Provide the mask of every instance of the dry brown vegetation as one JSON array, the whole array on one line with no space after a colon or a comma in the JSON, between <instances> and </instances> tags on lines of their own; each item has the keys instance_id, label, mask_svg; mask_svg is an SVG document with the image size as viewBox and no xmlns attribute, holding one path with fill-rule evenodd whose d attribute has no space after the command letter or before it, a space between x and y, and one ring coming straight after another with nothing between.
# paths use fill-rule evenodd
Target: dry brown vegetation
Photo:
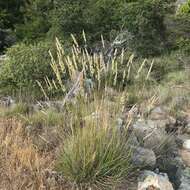
<instances>
[{"instance_id":1,"label":"dry brown vegetation","mask_svg":"<svg viewBox=\"0 0 190 190\"><path fill-rule=\"evenodd\" d=\"M0 155L0 179L1 177L0 185L0 189L5 190L23 190L27 189L34 190L40 190L45 189L50 190L61 189L67 189L65 184L63 180L53 171L55 158L55 152L56 148L50 152L43 151L39 151L38 147L33 145L33 139L28 135L23 127L22 123L14 119L1 119L0 124L0 142L1 146Z\"/></svg>"}]
</instances>

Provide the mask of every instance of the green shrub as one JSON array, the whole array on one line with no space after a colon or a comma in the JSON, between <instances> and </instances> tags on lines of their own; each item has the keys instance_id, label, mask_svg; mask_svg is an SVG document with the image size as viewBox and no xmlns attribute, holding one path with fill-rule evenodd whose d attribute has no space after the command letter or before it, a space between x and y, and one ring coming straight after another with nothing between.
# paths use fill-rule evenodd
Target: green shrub
<instances>
[{"instance_id":1,"label":"green shrub","mask_svg":"<svg viewBox=\"0 0 190 190\"><path fill-rule=\"evenodd\" d=\"M186 83L189 79L190 82L190 76L184 71L174 71L176 72L171 72L166 75L164 81L162 82L165 82L169 84L169 83L174 85L178 85Z\"/></svg>"},{"instance_id":2,"label":"green shrub","mask_svg":"<svg viewBox=\"0 0 190 190\"><path fill-rule=\"evenodd\" d=\"M165 46L166 39L165 32L164 17L166 12L164 8L167 3L165 1L143 0L138 1L108 0L70 1L59 1L56 5L57 8L53 11L52 20L52 26L49 33L56 35L60 37L64 37L68 38L71 33L76 34L78 39L84 29L86 33L88 38L88 42L95 42L100 41L101 33L105 38L107 40L113 40L117 33L122 30L129 30L134 36L132 47L137 53L144 56L155 55L162 53Z\"/></svg>"},{"instance_id":3,"label":"green shrub","mask_svg":"<svg viewBox=\"0 0 190 190\"><path fill-rule=\"evenodd\" d=\"M125 26L134 36L134 40L132 46L136 53L142 55L142 56L157 55L162 53L165 47L166 38L164 20L164 14L165 16L164 8L165 2L163 1L145 0L140 0L138 1L131 1L124 7L123 14L123 22Z\"/></svg>"},{"instance_id":4,"label":"green shrub","mask_svg":"<svg viewBox=\"0 0 190 190\"><path fill-rule=\"evenodd\" d=\"M189 15L190 13L190 0L188 0L185 4L181 6L178 12L178 14L180 14Z\"/></svg>"},{"instance_id":5,"label":"green shrub","mask_svg":"<svg viewBox=\"0 0 190 190\"><path fill-rule=\"evenodd\" d=\"M167 16L165 20L165 22L167 26L168 40L171 50L177 50L175 49L181 50L188 54L189 54L190 50L190 38L189 34L190 28L190 14L177 14L179 15L171 16Z\"/></svg>"},{"instance_id":6,"label":"green shrub","mask_svg":"<svg viewBox=\"0 0 190 190\"><path fill-rule=\"evenodd\" d=\"M81 129L77 130L77 133L69 137L64 144L62 152L58 159L57 170L62 173L64 177L75 185L78 189L86 189L90 188L95 189L112 189L116 185L121 182L123 178L127 176L131 170L130 155L130 150L125 151L127 146L126 139L118 135L117 128L111 128L103 124L99 121L95 121L94 124L90 124Z\"/></svg>"},{"instance_id":7,"label":"green shrub","mask_svg":"<svg viewBox=\"0 0 190 190\"><path fill-rule=\"evenodd\" d=\"M7 53L8 59L4 64L1 69L0 74L0 85L1 89L5 89L5 91L10 92L15 91L20 92L18 91L26 89L28 90L32 93L35 93L31 90L34 89L38 89L38 86L36 81L39 81L43 83L45 75L51 79L52 75L50 63L50 57L47 51L51 48L49 43L39 43L35 45L33 45L19 44L14 46L9 49Z\"/></svg>"},{"instance_id":8,"label":"green shrub","mask_svg":"<svg viewBox=\"0 0 190 190\"><path fill-rule=\"evenodd\" d=\"M16 25L16 29L15 31L18 39L21 40L32 42L44 39L51 26L49 20L50 22L50 11L52 10L53 6L53 1L49 0L29 0L22 3L24 4L22 8L23 10L22 9L23 22L20 23Z\"/></svg>"},{"instance_id":9,"label":"green shrub","mask_svg":"<svg viewBox=\"0 0 190 190\"><path fill-rule=\"evenodd\" d=\"M179 51L177 51L169 54L163 55L154 59L154 64L152 70L152 76L158 81L163 80L168 73L182 70L185 68L189 61L189 58L183 53Z\"/></svg>"}]
</instances>

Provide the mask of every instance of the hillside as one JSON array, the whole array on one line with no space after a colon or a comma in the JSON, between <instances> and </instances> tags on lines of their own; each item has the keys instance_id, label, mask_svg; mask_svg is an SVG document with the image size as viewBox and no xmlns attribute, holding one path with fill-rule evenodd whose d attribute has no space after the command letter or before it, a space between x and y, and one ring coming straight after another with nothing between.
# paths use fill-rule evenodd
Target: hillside
<instances>
[{"instance_id":1,"label":"hillside","mask_svg":"<svg viewBox=\"0 0 190 190\"><path fill-rule=\"evenodd\" d=\"M5 190L110 190L190 190L190 0L171 1L165 0L75 0L71 1L63 0L0 0L0 153L0 189Z\"/></svg>"}]
</instances>

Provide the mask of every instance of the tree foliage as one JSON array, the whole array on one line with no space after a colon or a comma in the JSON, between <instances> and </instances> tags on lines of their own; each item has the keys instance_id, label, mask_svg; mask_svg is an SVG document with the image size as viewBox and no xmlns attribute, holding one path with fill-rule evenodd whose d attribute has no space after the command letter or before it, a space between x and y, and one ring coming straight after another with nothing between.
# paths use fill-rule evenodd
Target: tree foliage
<instances>
[{"instance_id":1,"label":"tree foliage","mask_svg":"<svg viewBox=\"0 0 190 190\"><path fill-rule=\"evenodd\" d=\"M171 8L171 7L174 0L100 0L73 0L71 1L65 0L0 0L0 28L11 28L16 34L18 40L33 43L40 40L45 40L48 38L54 39L56 37L69 41L71 33L77 36L78 39L82 38L82 31L84 30L88 39L88 43L92 44L99 41L102 34L107 41L111 40L122 30L128 30L134 37L131 49L140 55L144 56L157 55L161 54L167 45L167 37L165 22L164 23L165 18L168 13L173 14L171 10L175 10ZM186 15L188 12L189 2L182 7L183 11Z\"/></svg>"},{"instance_id":2,"label":"tree foliage","mask_svg":"<svg viewBox=\"0 0 190 190\"><path fill-rule=\"evenodd\" d=\"M44 77L46 76L50 78L52 77L52 75L50 63L50 57L48 53L49 48L51 47L49 43L39 43L35 45L27 45L22 43L14 46L9 49L8 50L7 54L9 58L4 64L1 68L0 75L0 85L1 89L6 88L8 88L12 90L17 90L21 89L30 88L32 89L38 87L36 81L43 82L44 82Z\"/></svg>"}]
</instances>

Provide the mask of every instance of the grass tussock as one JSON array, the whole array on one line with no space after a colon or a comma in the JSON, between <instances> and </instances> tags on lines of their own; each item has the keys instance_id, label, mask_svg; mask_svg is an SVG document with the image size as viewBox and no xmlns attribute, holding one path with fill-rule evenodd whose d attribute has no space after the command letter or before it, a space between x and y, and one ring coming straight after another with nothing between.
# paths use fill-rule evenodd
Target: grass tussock
<instances>
[{"instance_id":1,"label":"grass tussock","mask_svg":"<svg viewBox=\"0 0 190 190\"><path fill-rule=\"evenodd\" d=\"M122 134L115 124L115 123L108 119L109 117L105 114L97 118L89 120L85 120L82 126L77 129L73 134L71 134L65 142L61 150L61 153L57 161L56 167L58 171L62 173L65 178L73 184L73 186L79 189L113 189L117 185L121 183L123 179L127 178L132 168L130 160L131 153L130 149L127 144L128 139L125 129Z\"/></svg>"}]
</instances>

